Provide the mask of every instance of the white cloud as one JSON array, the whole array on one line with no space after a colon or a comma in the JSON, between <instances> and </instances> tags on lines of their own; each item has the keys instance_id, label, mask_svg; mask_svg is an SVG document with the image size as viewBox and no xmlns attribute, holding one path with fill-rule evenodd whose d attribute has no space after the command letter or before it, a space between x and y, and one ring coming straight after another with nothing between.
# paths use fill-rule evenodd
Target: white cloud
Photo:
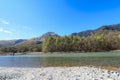
<instances>
[{"instance_id":1,"label":"white cloud","mask_svg":"<svg viewBox=\"0 0 120 80\"><path fill-rule=\"evenodd\" d=\"M9 22L1 18L0 19L0 23L7 25L9 24Z\"/></svg>"},{"instance_id":2,"label":"white cloud","mask_svg":"<svg viewBox=\"0 0 120 80\"><path fill-rule=\"evenodd\" d=\"M12 32L4 29L2 28L0 28L0 32L9 33L7 34L12 34Z\"/></svg>"}]
</instances>

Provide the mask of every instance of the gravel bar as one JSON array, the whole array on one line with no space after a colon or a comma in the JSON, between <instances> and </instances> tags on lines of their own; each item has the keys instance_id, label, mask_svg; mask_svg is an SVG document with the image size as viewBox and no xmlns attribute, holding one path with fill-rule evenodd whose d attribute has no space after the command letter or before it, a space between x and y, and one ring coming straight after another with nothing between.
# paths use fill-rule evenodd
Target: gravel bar
<instances>
[{"instance_id":1,"label":"gravel bar","mask_svg":"<svg viewBox=\"0 0 120 80\"><path fill-rule=\"evenodd\" d=\"M49 67L33 68L16 68L4 67L0 67L0 80L120 80L120 72L114 71L112 71L104 69L93 67Z\"/></svg>"}]
</instances>

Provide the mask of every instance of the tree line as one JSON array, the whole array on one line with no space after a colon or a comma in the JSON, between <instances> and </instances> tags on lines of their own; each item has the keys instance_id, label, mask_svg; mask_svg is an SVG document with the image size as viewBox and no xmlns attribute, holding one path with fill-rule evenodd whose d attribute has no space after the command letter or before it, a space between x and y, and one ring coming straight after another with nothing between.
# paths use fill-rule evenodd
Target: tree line
<instances>
[{"instance_id":1,"label":"tree line","mask_svg":"<svg viewBox=\"0 0 120 80\"><path fill-rule=\"evenodd\" d=\"M7 52L5 53L10 52L17 53L32 52L96 52L107 51L120 49L120 33L108 32L110 33L105 34L93 35L88 37L72 36L65 36L49 37L44 40L41 44L32 44L26 45L22 44L24 45L19 45L11 47L7 47L3 48L0 49L1 52Z\"/></svg>"},{"instance_id":2,"label":"tree line","mask_svg":"<svg viewBox=\"0 0 120 80\"><path fill-rule=\"evenodd\" d=\"M27 45L21 44L23 45L19 45L10 47L5 47L0 49L1 54L2 52L5 53L10 53L8 52L15 53L19 53L32 52L41 52L42 50L41 51L42 47L42 44L33 44Z\"/></svg>"},{"instance_id":3,"label":"tree line","mask_svg":"<svg viewBox=\"0 0 120 80\"><path fill-rule=\"evenodd\" d=\"M107 51L120 49L120 34L109 32L111 33L97 35L93 35L88 37L72 36L55 37L50 37L48 38L43 42L42 49L43 52L96 52Z\"/></svg>"}]
</instances>

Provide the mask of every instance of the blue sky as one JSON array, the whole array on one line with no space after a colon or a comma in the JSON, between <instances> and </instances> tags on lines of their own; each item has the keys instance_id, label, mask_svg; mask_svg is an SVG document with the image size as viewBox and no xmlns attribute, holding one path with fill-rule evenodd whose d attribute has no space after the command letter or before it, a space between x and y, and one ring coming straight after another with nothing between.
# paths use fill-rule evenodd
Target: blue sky
<instances>
[{"instance_id":1,"label":"blue sky","mask_svg":"<svg viewBox=\"0 0 120 80\"><path fill-rule=\"evenodd\" d=\"M78 32L90 29L95 29L103 25L116 24L120 23L120 0L0 0L0 40L17 39L28 39L39 36L47 32L54 32L59 34L60 35L68 35L74 32Z\"/></svg>"}]
</instances>

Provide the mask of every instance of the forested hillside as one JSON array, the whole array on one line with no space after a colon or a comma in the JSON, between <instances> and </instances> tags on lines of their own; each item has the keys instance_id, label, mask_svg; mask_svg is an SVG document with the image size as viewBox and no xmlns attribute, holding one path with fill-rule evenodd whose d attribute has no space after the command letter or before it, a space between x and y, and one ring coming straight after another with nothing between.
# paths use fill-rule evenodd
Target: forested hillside
<instances>
[{"instance_id":1,"label":"forested hillside","mask_svg":"<svg viewBox=\"0 0 120 80\"><path fill-rule=\"evenodd\" d=\"M43 42L42 49L43 52L94 52L107 51L120 49L120 33L118 32L119 33L115 32L109 32L106 34L93 35L88 37L72 36L55 37L54 38L50 37L48 38Z\"/></svg>"},{"instance_id":2,"label":"forested hillside","mask_svg":"<svg viewBox=\"0 0 120 80\"><path fill-rule=\"evenodd\" d=\"M18 53L16 52L20 53L29 52L42 52L40 51L45 52L94 52L107 51L120 49L120 26L118 23L117 25L103 26L95 30L88 30L87 32L85 31L79 33L85 34L80 36L80 35L76 33L77 34L74 34L66 36L60 36L56 34L53 32L49 32L40 37L35 38L28 40L25 41L20 44L12 46L13 47L5 47L0 49L1 52L13 52Z\"/></svg>"}]
</instances>

